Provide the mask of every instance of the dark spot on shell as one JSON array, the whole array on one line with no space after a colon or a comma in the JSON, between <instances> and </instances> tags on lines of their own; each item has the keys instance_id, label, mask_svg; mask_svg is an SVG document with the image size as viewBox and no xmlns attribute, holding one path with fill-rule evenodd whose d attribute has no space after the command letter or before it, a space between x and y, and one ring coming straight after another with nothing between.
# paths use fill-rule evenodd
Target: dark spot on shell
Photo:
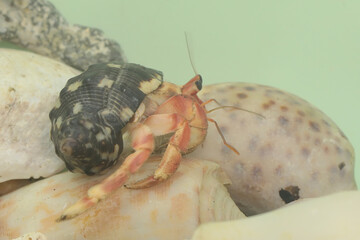
<instances>
[{"instance_id":1,"label":"dark spot on shell","mask_svg":"<svg viewBox=\"0 0 360 240\"><path fill-rule=\"evenodd\" d=\"M283 95L285 94L285 92L277 89L273 91L275 92L275 93Z\"/></svg>"},{"instance_id":2,"label":"dark spot on shell","mask_svg":"<svg viewBox=\"0 0 360 240\"><path fill-rule=\"evenodd\" d=\"M263 175L261 166L257 166L255 165L252 170L253 179L255 180L259 180L262 179Z\"/></svg>"},{"instance_id":3,"label":"dark spot on shell","mask_svg":"<svg viewBox=\"0 0 360 240\"><path fill-rule=\"evenodd\" d=\"M297 117L295 120L295 122L301 124L299 123L303 123L303 118L301 117Z\"/></svg>"},{"instance_id":4,"label":"dark spot on shell","mask_svg":"<svg viewBox=\"0 0 360 240\"><path fill-rule=\"evenodd\" d=\"M304 147L301 149L301 152L302 156L305 156L303 157L308 158L310 154L310 150L308 148Z\"/></svg>"},{"instance_id":5,"label":"dark spot on shell","mask_svg":"<svg viewBox=\"0 0 360 240\"><path fill-rule=\"evenodd\" d=\"M300 188L297 186L288 186L283 189L283 188L279 191L279 195L282 200L287 204L291 202L299 199L300 198L299 194Z\"/></svg>"},{"instance_id":6,"label":"dark spot on shell","mask_svg":"<svg viewBox=\"0 0 360 240\"><path fill-rule=\"evenodd\" d=\"M338 130L340 134L344 139L348 140L347 136L343 133L343 130L342 132L339 128Z\"/></svg>"},{"instance_id":7,"label":"dark spot on shell","mask_svg":"<svg viewBox=\"0 0 360 240\"><path fill-rule=\"evenodd\" d=\"M335 146L336 151L338 154L342 154L343 153L343 149L341 147L337 146Z\"/></svg>"},{"instance_id":8,"label":"dark spot on shell","mask_svg":"<svg viewBox=\"0 0 360 240\"><path fill-rule=\"evenodd\" d=\"M266 156L266 155L271 153L273 149L273 145L270 143L268 143L263 146L259 148L259 155L262 156Z\"/></svg>"},{"instance_id":9,"label":"dark spot on shell","mask_svg":"<svg viewBox=\"0 0 360 240\"><path fill-rule=\"evenodd\" d=\"M287 102L291 105L299 105L302 103L300 102L294 98L287 98L286 101Z\"/></svg>"},{"instance_id":10,"label":"dark spot on shell","mask_svg":"<svg viewBox=\"0 0 360 240\"><path fill-rule=\"evenodd\" d=\"M250 91L255 91L256 89L256 88L251 86L248 86L244 87L245 90Z\"/></svg>"},{"instance_id":11,"label":"dark spot on shell","mask_svg":"<svg viewBox=\"0 0 360 240\"><path fill-rule=\"evenodd\" d=\"M317 147L318 146L321 144L321 140L318 138L317 137L314 141L314 143Z\"/></svg>"},{"instance_id":12,"label":"dark spot on shell","mask_svg":"<svg viewBox=\"0 0 360 240\"><path fill-rule=\"evenodd\" d=\"M328 127L332 126L331 125L329 122L323 119L322 118L322 122Z\"/></svg>"},{"instance_id":13,"label":"dark spot on shell","mask_svg":"<svg viewBox=\"0 0 360 240\"><path fill-rule=\"evenodd\" d=\"M320 175L318 171L315 172L314 171L311 175L311 178L313 181L317 181L319 177L319 175Z\"/></svg>"},{"instance_id":14,"label":"dark spot on shell","mask_svg":"<svg viewBox=\"0 0 360 240\"><path fill-rule=\"evenodd\" d=\"M233 151L228 147L224 144L222 144L221 151L224 155L225 156L231 153L233 153Z\"/></svg>"},{"instance_id":15,"label":"dark spot on shell","mask_svg":"<svg viewBox=\"0 0 360 240\"><path fill-rule=\"evenodd\" d=\"M317 122L311 121L309 121L309 125L311 129L312 130L316 132L320 132L320 126Z\"/></svg>"},{"instance_id":16,"label":"dark spot on shell","mask_svg":"<svg viewBox=\"0 0 360 240\"><path fill-rule=\"evenodd\" d=\"M12 21L10 17L7 15L5 14L3 15L6 22L11 22Z\"/></svg>"},{"instance_id":17,"label":"dark spot on shell","mask_svg":"<svg viewBox=\"0 0 360 240\"><path fill-rule=\"evenodd\" d=\"M282 116L279 116L278 120L280 125L283 126L287 126L289 122L289 121L286 117Z\"/></svg>"},{"instance_id":18,"label":"dark spot on shell","mask_svg":"<svg viewBox=\"0 0 360 240\"><path fill-rule=\"evenodd\" d=\"M227 89L226 89L222 87L223 88L219 88L218 87L217 92L222 93L227 92Z\"/></svg>"},{"instance_id":19,"label":"dark spot on shell","mask_svg":"<svg viewBox=\"0 0 360 240\"><path fill-rule=\"evenodd\" d=\"M247 98L248 97L247 94L243 93L238 93L237 96L238 98L243 99Z\"/></svg>"},{"instance_id":20,"label":"dark spot on shell","mask_svg":"<svg viewBox=\"0 0 360 240\"><path fill-rule=\"evenodd\" d=\"M228 89L232 90L235 89L235 85L230 85L229 84Z\"/></svg>"},{"instance_id":21,"label":"dark spot on shell","mask_svg":"<svg viewBox=\"0 0 360 240\"><path fill-rule=\"evenodd\" d=\"M288 107L286 106L280 106L280 110L284 112L288 111Z\"/></svg>"},{"instance_id":22,"label":"dark spot on shell","mask_svg":"<svg viewBox=\"0 0 360 240\"><path fill-rule=\"evenodd\" d=\"M269 104L265 103L261 106L265 109L267 109L271 106Z\"/></svg>"},{"instance_id":23,"label":"dark spot on shell","mask_svg":"<svg viewBox=\"0 0 360 240\"><path fill-rule=\"evenodd\" d=\"M345 163L343 162L341 162L338 166L338 167L341 171L345 166Z\"/></svg>"},{"instance_id":24,"label":"dark spot on shell","mask_svg":"<svg viewBox=\"0 0 360 240\"><path fill-rule=\"evenodd\" d=\"M255 151L258 145L259 137L257 136L253 137L252 137L249 142L248 148L251 152Z\"/></svg>"},{"instance_id":25,"label":"dark spot on shell","mask_svg":"<svg viewBox=\"0 0 360 240\"><path fill-rule=\"evenodd\" d=\"M228 128L225 126L221 126L219 127L221 132L221 133L226 134L228 132Z\"/></svg>"},{"instance_id":26,"label":"dark spot on shell","mask_svg":"<svg viewBox=\"0 0 360 240\"><path fill-rule=\"evenodd\" d=\"M299 110L298 109L297 114L303 117L306 115L304 111Z\"/></svg>"},{"instance_id":27,"label":"dark spot on shell","mask_svg":"<svg viewBox=\"0 0 360 240\"><path fill-rule=\"evenodd\" d=\"M231 113L229 116L230 119L233 120L237 120L237 114L235 113Z\"/></svg>"},{"instance_id":28,"label":"dark spot on shell","mask_svg":"<svg viewBox=\"0 0 360 240\"><path fill-rule=\"evenodd\" d=\"M330 150L328 146L324 146L323 150L324 150L325 153L329 153Z\"/></svg>"},{"instance_id":29,"label":"dark spot on shell","mask_svg":"<svg viewBox=\"0 0 360 240\"><path fill-rule=\"evenodd\" d=\"M275 104L275 101L271 100L266 103L263 103L262 107L265 109L267 109L271 107L271 106Z\"/></svg>"},{"instance_id":30,"label":"dark spot on shell","mask_svg":"<svg viewBox=\"0 0 360 240\"><path fill-rule=\"evenodd\" d=\"M8 92L16 92L16 89L12 87L9 87L8 90Z\"/></svg>"}]
</instances>

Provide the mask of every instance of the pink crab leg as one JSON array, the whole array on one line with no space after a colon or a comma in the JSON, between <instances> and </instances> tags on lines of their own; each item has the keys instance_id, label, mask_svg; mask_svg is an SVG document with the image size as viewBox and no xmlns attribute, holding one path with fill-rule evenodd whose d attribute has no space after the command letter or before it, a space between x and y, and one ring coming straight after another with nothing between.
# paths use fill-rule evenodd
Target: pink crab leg
<instances>
[{"instance_id":1,"label":"pink crab leg","mask_svg":"<svg viewBox=\"0 0 360 240\"><path fill-rule=\"evenodd\" d=\"M153 135L150 129L145 125L140 124L132 131L132 146L135 152L129 155L118 169L100 183L92 187L88 191L88 195L77 202L73 205L66 209L57 221L61 221L73 218L79 215L87 210L93 206L98 202L103 199L109 194L124 184L131 174L137 171L148 158L152 152L154 148L154 140Z\"/></svg>"},{"instance_id":2,"label":"pink crab leg","mask_svg":"<svg viewBox=\"0 0 360 240\"><path fill-rule=\"evenodd\" d=\"M142 180L126 186L128 188L133 189L137 189L150 187L166 179L174 173L177 169L180 163L182 156L181 152L186 151L190 140L190 127L188 121L183 121L178 128L174 134L171 138L165 152L159 165L153 176L151 176Z\"/></svg>"},{"instance_id":3,"label":"pink crab leg","mask_svg":"<svg viewBox=\"0 0 360 240\"><path fill-rule=\"evenodd\" d=\"M99 201L103 199L112 192L124 185L124 184L128 179L131 174L135 173L150 156L154 149L154 135L162 135L173 132L177 129L180 123L185 121L182 117L177 114L173 113L171 114L159 114L150 116L144 124L139 124L133 129L131 134L132 138L132 146L135 152L129 155L118 169L100 183L90 188L86 197L81 199L73 205L66 209L57 221L61 221L73 218L79 215L98 203Z\"/></svg>"}]
</instances>

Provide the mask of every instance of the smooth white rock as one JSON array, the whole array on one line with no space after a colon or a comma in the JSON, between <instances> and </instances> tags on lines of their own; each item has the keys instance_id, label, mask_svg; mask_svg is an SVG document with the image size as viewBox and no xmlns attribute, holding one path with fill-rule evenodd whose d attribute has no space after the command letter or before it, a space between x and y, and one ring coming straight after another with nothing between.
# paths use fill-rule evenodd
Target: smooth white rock
<instances>
[{"instance_id":1,"label":"smooth white rock","mask_svg":"<svg viewBox=\"0 0 360 240\"><path fill-rule=\"evenodd\" d=\"M68 79L78 74L78 71L54 60L28 52L10 49L0 48L0 149L0 183L12 179L20 179L46 177L58 172L64 168L63 162L55 155L54 148L49 136L50 126L50 121L48 115L55 102L60 91L64 86Z\"/></svg>"}]
</instances>

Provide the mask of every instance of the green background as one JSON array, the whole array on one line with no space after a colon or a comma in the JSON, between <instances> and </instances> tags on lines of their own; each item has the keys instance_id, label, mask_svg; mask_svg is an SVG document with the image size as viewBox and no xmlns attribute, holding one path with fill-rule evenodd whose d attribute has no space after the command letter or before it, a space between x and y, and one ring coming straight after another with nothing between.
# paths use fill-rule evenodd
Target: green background
<instances>
[{"instance_id":1,"label":"green background","mask_svg":"<svg viewBox=\"0 0 360 240\"><path fill-rule=\"evenodd\" d=\"M182 84L194 75L188 56L184 33L188 33L190 48L192 58L198 72L202 74L205 84L236 81L258 83L273 86L293 93L307 100L319 108L334 120L353 144L357 157L360 153L360 110L359 106L360 98L360 1L356 0L297 0L262 0L236 1L188 0L184 1L166 0L51 0L69 22L103 29L107 37L117 40L121 45L129 62L135 62L163 71L167 80ZM360 184L360 163L356 163L356 181Z\"/></svg>"}]
</instances>

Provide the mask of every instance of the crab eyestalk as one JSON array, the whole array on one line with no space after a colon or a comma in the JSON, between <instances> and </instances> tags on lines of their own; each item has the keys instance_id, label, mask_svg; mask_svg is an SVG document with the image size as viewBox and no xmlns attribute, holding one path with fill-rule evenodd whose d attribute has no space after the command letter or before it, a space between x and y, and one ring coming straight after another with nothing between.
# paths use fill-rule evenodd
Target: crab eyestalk
<instances>
[{"instance_id":1,"label":"crab eyestalk","mask_svg":"<svg viewBox=\"0 0 360 240\"><path fill-rule=\"evenodd\" d=\"M195 96L202 88L202 79L201 75L198 74L195 76L189 81L181 88L181 91L183 95Z\"/></svg>"}]
</instances>

